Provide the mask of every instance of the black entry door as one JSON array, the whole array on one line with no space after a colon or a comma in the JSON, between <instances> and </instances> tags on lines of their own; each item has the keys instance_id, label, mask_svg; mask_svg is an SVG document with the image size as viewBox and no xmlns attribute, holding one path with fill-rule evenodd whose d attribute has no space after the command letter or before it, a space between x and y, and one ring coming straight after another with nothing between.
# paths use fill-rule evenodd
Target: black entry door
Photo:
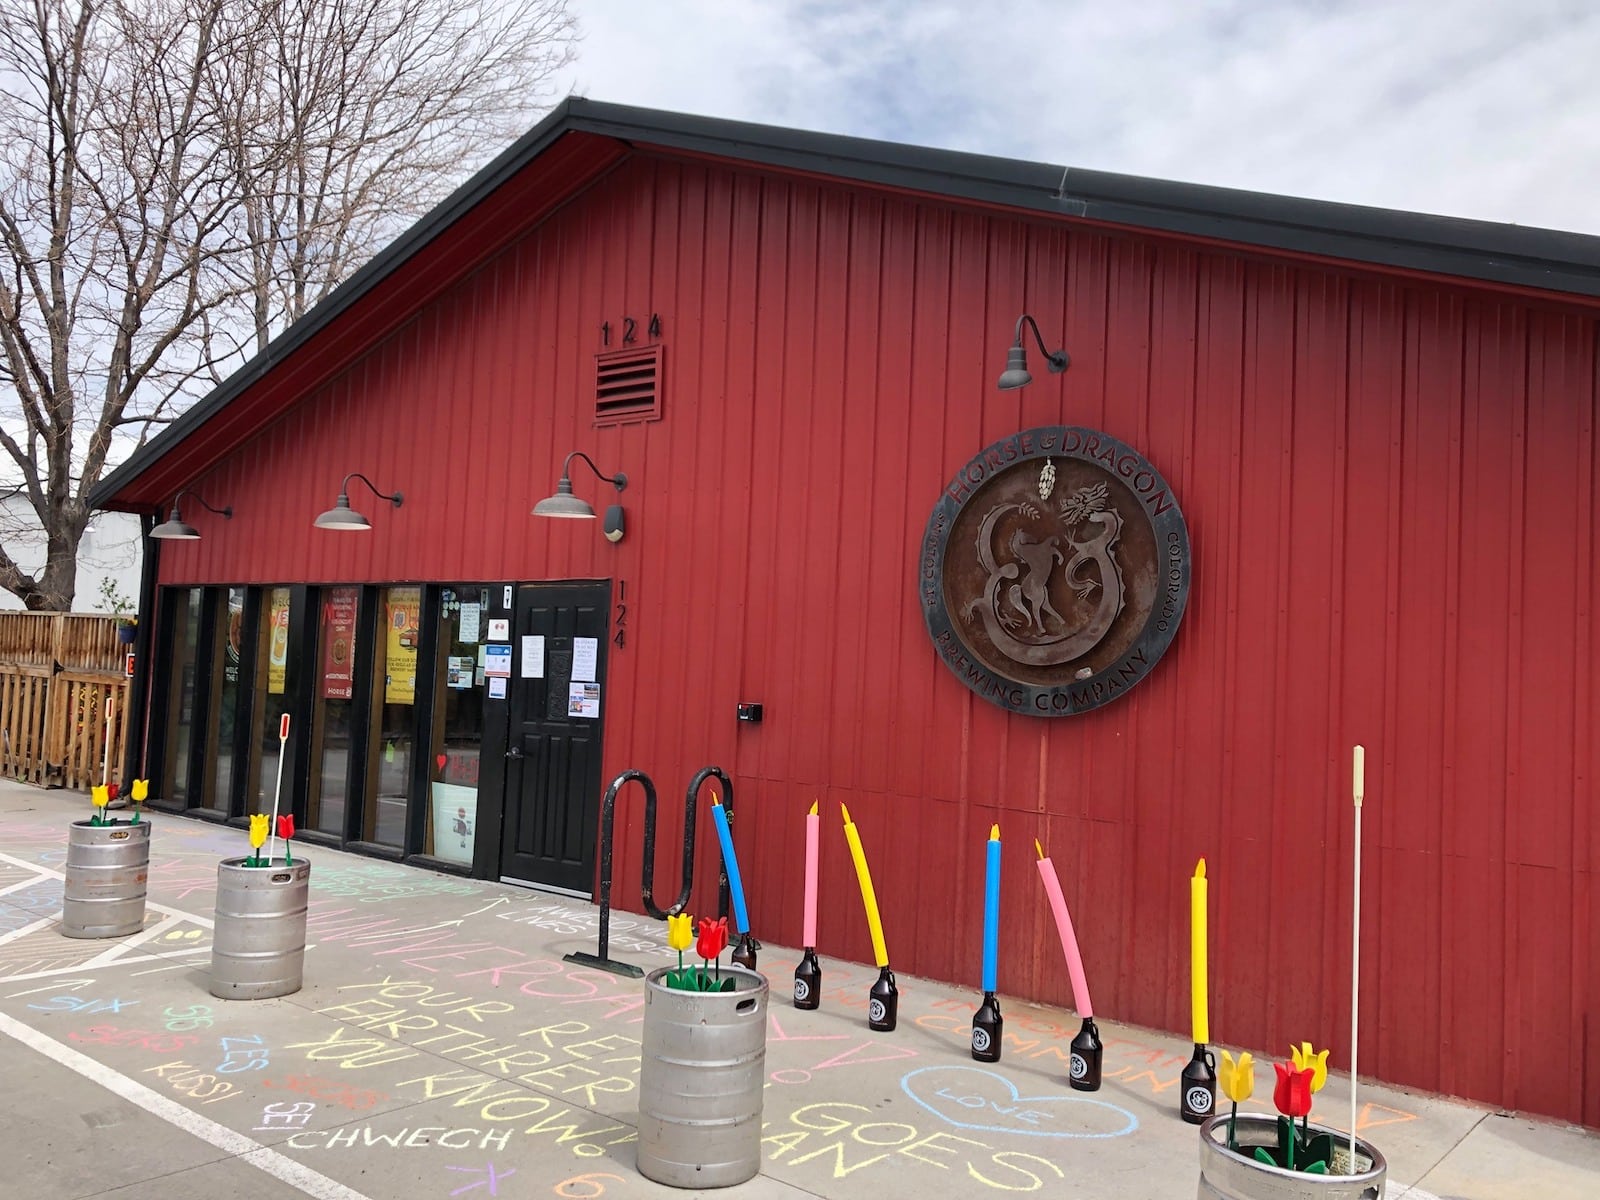
<instances>
[{"instance_id":1,"label":"black entry door","mask_svg":"<svg viewBox=\"0 0 1600 1200\"><path fill-rule=\"evenodd\" d=\"M602 582L521 585L517 595L514 632L517 666L509 683L510 727L506 765L501 870L503 879L585 896L592 895L601 791L602 722L598 712L604 696L610 584ZM526 661L542 652L542 670L530 676Z\"/></svg>"}]
</instances>

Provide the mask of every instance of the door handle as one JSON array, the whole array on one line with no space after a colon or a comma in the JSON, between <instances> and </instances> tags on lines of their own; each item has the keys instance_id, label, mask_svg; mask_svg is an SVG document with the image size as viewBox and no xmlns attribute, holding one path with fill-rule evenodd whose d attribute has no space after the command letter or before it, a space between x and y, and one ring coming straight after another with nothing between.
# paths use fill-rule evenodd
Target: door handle
<instances>
[{"instance_id":1,"label":"door handle","mask_svg":"<svg viewBox=\"0 0 1600 1200\"><path fill-rule=\"evenodd\" d=\"M504 757L508 759L521 759L525 756L519 746L513 746L506 751Z\"/></svg>"}]
</instances>

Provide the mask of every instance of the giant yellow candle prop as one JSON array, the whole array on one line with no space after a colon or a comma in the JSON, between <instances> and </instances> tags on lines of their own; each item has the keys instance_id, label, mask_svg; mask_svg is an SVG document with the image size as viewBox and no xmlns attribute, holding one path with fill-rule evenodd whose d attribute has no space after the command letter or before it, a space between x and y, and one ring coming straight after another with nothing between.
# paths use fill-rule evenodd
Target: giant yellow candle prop
<instances>
[{"instance_id":1,"label":"giant yellow candle prop","mask_svg":"<svg viewBox=\"0 0 1600 1200\"><path fill-rule=\"evenodd\" d=\"M841 802L845 833L857 875L870 932L876 964L881 969L889 964L880 917L870 874L858 833L846 806Z\"/></svg>"},{"instance_id":2,"label":"giant yellow candle prop","mask_svg":"<svg viewBox=\"0 0 1600 1200\"><path fill-rule=\"evenodd\" d=\"M1207 881L1205 873L1205 860L1201 857L1191 880L1191 922L1192 1008L1193 1042L1201 1046L1209 1042L1207 987Z\"/></svg>"}]
</instances>

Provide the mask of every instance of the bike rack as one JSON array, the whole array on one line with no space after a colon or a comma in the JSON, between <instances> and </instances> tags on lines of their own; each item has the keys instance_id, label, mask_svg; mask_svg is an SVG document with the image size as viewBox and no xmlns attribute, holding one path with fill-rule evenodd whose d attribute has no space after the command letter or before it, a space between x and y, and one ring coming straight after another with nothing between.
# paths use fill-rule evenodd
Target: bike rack
<instances>
[{"instance_id":1,"label":"bike rack","mask_svg":"<svg viewBox=\"0 0 1600 1200\"><path fill-rule=\"evenodd\" d=\"M642 967L610 958L608 952L616 796L627 782L637 781L645 791L644 833L641 893L646 912L658 921L680 914L688 903L692 890L699 788L709 779L716 778L723 787L722 803L730 824L733 818L733 786L727 774L720 767L708 766L695 775L686 794L680 889L670 908L661 909L654 898L654 866L657 796L655 786L647 774L634 768L623 771L608 787L603 797L601 825L601 871L597 954L576 951L563 956L566 961L636 978L644 974ZM719 871L719 916L728 915L729 893L725 863Z\"/></svg>"}]
</instances>

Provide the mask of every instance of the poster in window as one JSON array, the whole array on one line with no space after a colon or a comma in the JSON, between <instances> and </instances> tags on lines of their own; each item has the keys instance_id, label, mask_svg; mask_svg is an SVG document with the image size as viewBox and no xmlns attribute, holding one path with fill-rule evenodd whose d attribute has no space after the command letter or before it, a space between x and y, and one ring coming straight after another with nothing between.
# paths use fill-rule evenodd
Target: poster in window
<instances>
[{"instance_id":1,"label":"poster in window","mask_svg":"<svg viewBox=\"0 0 1600 1200\"><path fill-rule=\"evenodd\" d=\"M323 601L321 637L322 657L322 698L332 700L347 700L353 698L353 656L359 596L359 589L352 587L336 587L329 590Z\"/></svg>"},{"instance_id":2,"label":"poster in window","mask_svg":"<svg viewBox=\"0 0 1600 1200\"><path fill-rule=\"evenodd\" d=\"M229 590L227 642L225 656L225 679L228 684L237 684L239 677L239 667L242 656L242 636L244 597L244 589L234 588Z\"/></svg>"},{"instance_id":3,"label":"poster in window","mask_svg":"<svg viewBox=\"0 0 1600 1200\"><path fill-rule=\"evenodd\" d=\"M460 606L458 639L461 643L470 645L479 642L481 609L475 600L463 600Z\"/></svg>"},{"instance_id":4,"label":"poster in window","mask_svg":"<svg viewBox=\"0 0 1600 1200\"><path fill-rule=\"evenodd\" d=\"M421 587L390 587L385 594L386 653L385 704L415 704L415 690L420 632Z\"/></svg>"},{"instance_id":5,"label":"poster in window","mask_svg":"<svg viewBox=\"0 0 1600 1200\"><path fill-rule=\"evenodd\" d=\"M286 666L289 635L289 623L290 593L288 588L276 588L272 590L269 611L269 638L268 693L281 696L285 691Z\"/></svg>"}]
</instances>

